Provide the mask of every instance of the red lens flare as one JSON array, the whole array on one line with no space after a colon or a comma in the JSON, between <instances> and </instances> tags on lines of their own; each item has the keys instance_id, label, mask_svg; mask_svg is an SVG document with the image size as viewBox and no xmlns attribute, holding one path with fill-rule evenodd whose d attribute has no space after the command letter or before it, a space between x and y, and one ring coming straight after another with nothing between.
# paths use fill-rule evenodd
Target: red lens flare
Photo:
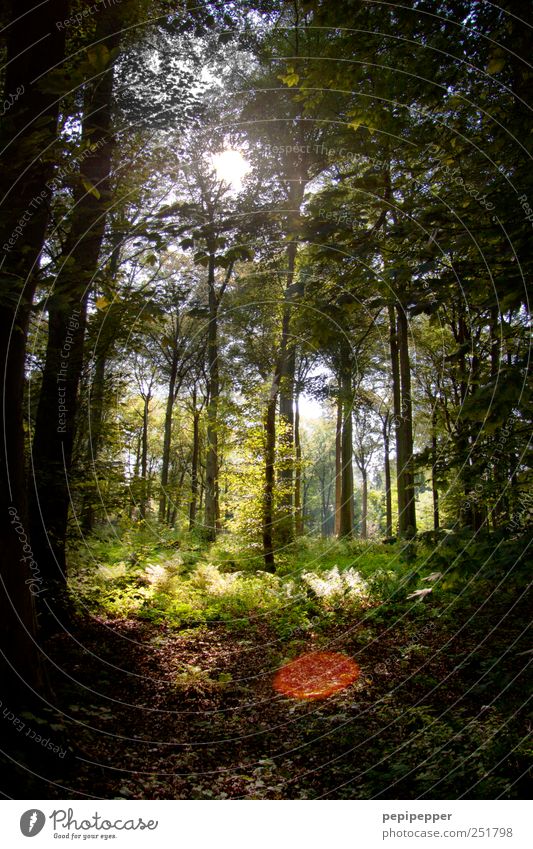
<instances>
[{"instance_id":1,"label":"red lens flare","mask_svg":"<svg viewBox=\"0 0 533 849\"><path fill-rule=\"evenodd\" d=\"M347 687L355 681L360 674L360 667L346 655L340 653L326 652L314 652L303 655L287 664L278 671L274 678L273 686L276 691L286 696L297 699L320 699L325 698Z\"/></svg>"}]
</instances>

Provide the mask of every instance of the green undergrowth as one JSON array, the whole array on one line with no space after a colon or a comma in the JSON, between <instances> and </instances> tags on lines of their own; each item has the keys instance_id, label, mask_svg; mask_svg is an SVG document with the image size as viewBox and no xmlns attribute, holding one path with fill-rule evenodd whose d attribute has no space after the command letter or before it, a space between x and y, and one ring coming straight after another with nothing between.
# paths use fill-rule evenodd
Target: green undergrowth
<instances>
[{"instance_id":1,"label":"green undergrowth","mask_svg":"<svg viewBox=\"0 0 533 849\"><path fill-rule=\"evenodd\" d=\"M266 621L282 636L291 634L295 629L326 626L331 620L341 624L360 614L379 625L408 613L414 621L434 609L453 619L459 598L462 605L477 604L481 593L489 596L493 586L500 586L503 594L525 578L524 540L507 539L493 534L483 537L443 532L437 535L423 535L415 541L386 544L376 541L339 541L302 538L278 554L276 574L265 573L262 560L233 537L223 536L209 548L197 535L178 536L168 529L152 529L143 524L123 530L103 531L86 540L85 547L70 553L70 589L78 610L112 618L138 618L176 628L188 628L219 622L238 630Z\"/></svg>"},{"instance_id":2,"label":"green undergrowth","mask_svg":"<svg viewBox=\"0 0 533 849\"><path fill-rule=\"evenodd\" d=\"M243 549L237 539L225 535L210 548L194 535L178 537L165 531L154 536L153 531L142 525L120 533L100 532L86 540L84 548L72 552L70 558L70 590L79 611L115 618L134 617L179 628L191 628L213 622L222 622L235 629L246 628L265 620L281 635L316 624L332 615L373 607L388 593L398 591L402 575L410 568L402 559L400 548L380 544L302 539L279 554L276 574L265 573L262 560L253 550Z\"/></svg>"}]
</instances>

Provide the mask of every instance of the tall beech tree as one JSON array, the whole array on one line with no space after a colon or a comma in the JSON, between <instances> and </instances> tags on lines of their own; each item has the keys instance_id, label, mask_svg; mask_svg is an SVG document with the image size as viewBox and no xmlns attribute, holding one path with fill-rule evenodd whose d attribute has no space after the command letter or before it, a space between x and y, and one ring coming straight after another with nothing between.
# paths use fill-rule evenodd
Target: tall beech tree
<instances>
[{"instance_id":1,"label":"tall beech tree","mask_svg":"<svg viewBox=\"0 0 533 849\"><path fill-rule=\"evenodd\" d=\"M99 14L95 35L95 47L87 48L97 68L96 78L85 82L81 148L90 151L80 164L79 178L75 190L68 237L48 301L48 344L33 438L30 493L31 503L31 533L35 551L51 589L51 598L60 603L66 580L65 544L70 497L68 477L70 473L75 432L79 384L83 366L84 346L88 299L98 267L108 211L111 202L110 177L113 149L113 57L120 42L124 10L109 6Z\"/></svg>"},{"instance_id":2,"label":"tall beech tree","mask_svg":"<svg viewBox=\"0 0 533 849\"><path fill-rule=\"evenodd\" d=\"M26 495L23 417L22 411L26 346L29 318L38 278L39 263L49 217L50 192L47 185L53 173L54 162L51 153L57 137L60 96L66 89L66 81L61 75L65 51L65 33L50 25L51 16L60 19L69 16L69 0L54 0L52 7L26 0L10 3L10 18L6 36L7 58L2 101L13 99L10 108L3 118L0 131L0 193L2 214L0 218L0 243L2 247L0 313L0 368L3 389L2 422L0 441L0 539L2 550L0 593L0 626L1 674L13 701L29 687L38 690L44 686L43 669L35 642L36 626L33 590L44 594L46 587L30 545ZM39 585L30 583L33 577L42 578Z\"/></svg>"}]
</instances>

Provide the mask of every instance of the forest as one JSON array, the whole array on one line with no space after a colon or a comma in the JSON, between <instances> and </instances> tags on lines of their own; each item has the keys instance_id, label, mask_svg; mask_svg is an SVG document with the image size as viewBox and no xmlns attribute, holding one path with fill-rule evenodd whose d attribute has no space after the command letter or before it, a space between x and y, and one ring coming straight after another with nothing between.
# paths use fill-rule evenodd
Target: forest
<instances>
[{"instance_id":1,"label":"forest","mask_svg":"<svg viewBox=\"0 0 533 849\"><path fill-rule=\"evenodd\" d=\"M475 0L268 0L224 2L205 0L15 0L0 11L3 95L0 110L0 349L2 408L0 439L0 794L7 799L522 799L532 778L530 550L533 526L528 238L533 224L531 149L532 22L524 2Z\"/></svg>"}]
</instances>

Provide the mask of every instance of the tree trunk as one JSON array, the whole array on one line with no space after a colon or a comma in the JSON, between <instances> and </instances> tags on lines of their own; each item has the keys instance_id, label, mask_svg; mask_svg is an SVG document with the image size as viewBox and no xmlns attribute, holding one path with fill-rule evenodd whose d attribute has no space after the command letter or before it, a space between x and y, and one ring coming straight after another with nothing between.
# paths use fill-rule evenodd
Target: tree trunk
<instances>
[{"instance_id":1,"label":"tree trunk","mask_svg":"<svg viewBox=\"0 0 533 849\"><path fill-rule=\"evenodd\" d=\"M334 530L335 536L339 536L340 530L341 504L342 503L341 496L342 482L341 484L342 471L342 424L343 418L342 413L343 409L342 400L342 392L339 384L339 392L337 400L337 413L336 424L335 447L335 520Z\"/></svg>"},{"instance_id":2,"label":"tree trunk","mask_svg":"<svg viewBox=\"0 0 533 849\"><path fill-rule=\"evenodd\" d=\"M439 496L437 482L437 431L436 414L433 410L432 419L432 487L433 509L433 522L434 530L438 530L440 526L439 509Z\"/></svg>"},{"instance_id":3,"label":"tree trunk","mask_svg":"<svg viewBox=\"0 0 533 849\"><path fill-rule=\"evenodd\" d=\"M393 400L395 423L397 478L398 512L398 531L400 536L411 537L416 531L413 466L412 408L411 397L407 318L401 306L397 309L389 304L390 346Z\"/></svg>"},{"instance_id":4,"label":"tree trunk","mask_svg":"<svg viewBox=\"0 0 533 849\"><path fill-rule=\"evenodd\" d=\"M272 392L267 407L264 423L265 445L265 477L263 499L263 555L266 571L275 572L275 563L273 533L274 517L274 480L276 433L276 408L277 388Z\"/></svg>"},{"instance_id":5,"label":"tree trunk","mask_svg":"<svg viewBox=\"0 0 533 849\"><path fill-rule=\"evenodd\" d=\"M217 533L217 520L219 515L218 498L218 470L219 466L218 449L218 413L219 391L218 340L218 303L215 287L215 255L212 251L209 256L208 279L208 293L209 315L207 353L208 363L208 395L207 418L207 446L205 492L205 526L208 540L214 541Z\"/></svg>"},{"instance_id":6,"label":"tree trunk","mask_svg":"<svg viewBox=\"0 0 533 849\"><path fill-rule=\"evenodd\" d=\"M281 544L288 544L294 539L295 525L294 482L295 447L294 422L294 390L296 359L295 343L290 339L290 322L293 309L294 291L294 276L297 252L297 243L291 240L287 248L287 278L285 300L283 312L279 367L279 412L281 425L279 438L281 458L279 470L279 480L281 489L279 502L280 512L277 531Z\"/></svg>"},{"instance_id":7,"label":"tree trunk","mask_svg":"<svg viewBox=\"0 0 533 849\"><path fill-rule=\"evenodd\" d=\"M97 357L90 391L89 404L89 430L86 457L87 468L92 468L95 480L97 480L97 470L96 465L100 449L103 424L105 388L105 374L108 349L104 349ZM83 498L81 513L81 525L84 533L89 533L93 529L95 512L94 507L96 497L97 485L90 486Z\"/></svg>"},{"instance_id":8,"label":"tree trunk","mask_svg":"<svg viewBox=\"0 0 533 849\"><path fill-rule=\"evenodd\" d=\"M498 307L494 306L491 310L491 322L490 329L491 347L490 351L491 367L491 377L496 379L500 365L501 349L501 336L500 315Z\"/></svg>"},{"instance_id":9,"label":"tree trunk","mask_svg":"<svg viewBox=\"0 0 533 849\"><path fill-rule=\"evenodd\" d=\"M295 516L295 527L296 535L300 536L304 534L304 520L301 501L302 487L302 457L300 435L300 425L299 396L296 394L295 401L294 438L295 456L296 463L295 468L294 508Z\"/></svg>"},{"instance_id":10,"label":"tree trunk","mask_svg":"<svg viewBox=\"0 0 533 849\"><path fill-rule=\"evenodd\" d=\"M458 453L462 460L460 475L463 483L465 503L464 507L461 511L462 525L477 531L481 525L477 500L471 494L475 484L475 471L472 464L470 424L460 413L457 419L455 439ZM459 395L461 410L468 394L469 380L470 376L465 353L467 346L472 344L468 318L461 303L458 307L456 327L454 331L454 336L460 351L457 363L459 375Z\"/></svg>"},{"instance_id":11,"label":"tree trunk","mask_svg":"<svg viewBox=\"0 0 533 849\"><path fill-rule=\"evenodd\" d=\"M66 572L65 547L70 496L69 483L75 434L79 384L83 366L87 300L97 270L110 196L109 182L113 144L111 132L112 65L98 78L98 82L87 86L82 138L91 151L80 166L81 180L76 192L71 227L61 265L49 303L49 326L46 358L36 418L32 455L31 526L36 555L59 608L65 608ZM101 13L97 26L96 39L103 42L110 51L117 47L121 31L115 32L117 13L109 10Z\"/></svg>"},{"instance_id":12,"label":"tree trunk","mask_svg":"<svg viewBox=\"0 0 533 849\"><path fill-rule=\"evenodd\" d=\"M0 265L1 296L0 301L0 372L2 376L2 421L0 429L0 544L2 553L0 569L0 674L5 694L4 707L30 701L31 694L46 689L46 680L40 652L35 641L36 629L35 599L38 593L44 597L48 590L30 542L25 472L23 412L24 369L29 318L37 281L36 276L49 218L49 191L47 184L53 174L53 158L39 154L50 149L56 139L60 97L46 87L46 73L60 65L64 58L65 34L51 25L49 4L37 4L32 0L17 0L11 4L10 25L6 30L5 95L17 96L1 123L0 148L2 152L0 174L0 195L3 213L0 217L0 242L4 255ZM57 0L54 6L54 18L68 17L69 5L65 0Z\"/></svg>"},{"instance_id":13,"label":"tree trunk","mask_svg":"<svg viewBox=\"0 0 533 849\"><path fill-rule=\"evenodd\" d=\"M140 519L144 520L146 517L149 494L148 487L148 435L149 413L149 407L151 399L151 394L149 391L144 397L142 424L141 447L141 477L142 485L139 511Z\"/></svg>"},{"instance_id":14,"label":"tree trunk","mask_svg":"<svg viewBox=\"0 0 533 849\"><path fill-rule=\"evenodd\" d=\"M165 413L161 476L161 489L159 505L159 520L161 523L165 522L167 510L167 491L169 476L171 445L173 408L176 398L176 387L179 357L178 343L179 335L179 324L176 320L176 331L172 356L167 400Z\"/></svg>"},{"instance_id":15,"label":"tree trunk","mask_svg":"<svg viewBox=\"0 0 533 849\"><path fill-rule=\"evenodd\" d=\"M322 538L326 538L328 534L328 506L324 482L321 478L320 483L321 509L320 514L321 536Z\"/></svg>"},{"instance_id":16,"label":"tree trunk","mask_svg":"<svg viewBox=\"0 0 533 849\"><path fill-rule=\"evenodd\" d=\"M411 387L411 371L409 353L408 326L407 316L401 304L397 309L397 329L400 371L401 401L401 433L404 480L404 516L401 525L401 534L410 537L416 533L416 513L414 483L413 452L412 404Z\"/></svg>"},{"instance_id":17,"label":"tree trunk","mask_svg":"<svg viewBox=\"0 0 533 849\"><path fill-rule=\"evenodd\" d=\"M389 414L387 413L383 420L384 461L385 488L386 494L386 537L392 537L392 501L391 480L390 457L390 425Z\"/></svg>"},{"instance_id":18,"label":"tree trunk","mask_svg":"<svg viewBox=\"0 0 533 849\"><path fill-rule=\"evenodd\" d=\"M342 458L341 475L341 497L339 538L350 538L353 534L354 509L353 496L353 448L352 425L352 407L353 401L352 396L351 373L348 362L343 363L342 382L343 412L343 422L341 442L341 454Z\"/></svg>"},{"instance_id":19,"label":"tree trunk","mask_svg":"<svg viewBox=\"0 0 533 849\"><path fill-rule=\"evenodd\" d=\"M194 387L192 399L193 405L193 444L191 464L191 498L189 506L189 530L192 531L196 526L197 505L198 497L198 469L200 445L199 444L199 431L200 413L196 408L197 396L196 387Z\"/></svg>"},{"instance_id":20,"label":"tree trunk","mask_svg":"<svg viewBox=\"0 0 533 849\"><path fill-rule=\"evenodd\" d=\"M366 541L367 538L367 528L368 506L368 477L367 470L364 466L364 457L362 457L363 463L363 468L361 469L362 479L362 505L361 528L361 538Z\"/></svg>"},{"instance_id":21,"label":"tree trunk","mask_svg":"<svg viewBox=\"0 0 533 849\"><path fill-rule=\"evenodd\" d=\"M405 463L404 456L404 445L401 435L401 420L402 416L401 401L400 371L395 308L392 304L388 306L389 321L389 337L393 402L395 433L396 457L397 498L398 506L398 533L404 532L402 522L405 515L405 479L403 471Z\"/></svg>"}]
</instances>

